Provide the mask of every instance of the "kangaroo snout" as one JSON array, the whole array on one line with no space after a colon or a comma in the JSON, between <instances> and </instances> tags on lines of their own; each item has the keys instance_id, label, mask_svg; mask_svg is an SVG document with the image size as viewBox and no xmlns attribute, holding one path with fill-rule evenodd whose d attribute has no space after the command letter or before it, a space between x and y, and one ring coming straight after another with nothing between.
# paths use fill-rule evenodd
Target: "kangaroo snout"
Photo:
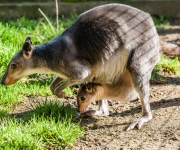
<instances>
[{"instance_id":1,"label":"kangaroo snout","mask_svg":"<svg viewBox=\"0 0 180 150\"><path fill-rule=\"evenodd\" d=\"M85 112L86 111L88 106L81 106L79 107L78 108L78 112L81 113Z\"/></svg>"},{"instance_id":2,"label":"kangaroo snout","mask_svg":"<svg viewBox=\"0 0 180 150\"><path fill-rule=\"evenodd\" d=\"M18 79L14 79L7 77L6 73L1 79L0 82L0 84L6 85L10 85L15 83L19 80Z\"/></svg>"},{"instance_id":3,"label":"kangaroo snout","mask_svg":"<svg viewBox=\"0 0 180 150\"><path fill-rule=\"evenodd\" d=\"M8 78L6 78L7 74L6 72L2 78L1 77L0 84L7 85L9 85L7 83L11 80Z\"/></svg>"}]
</instances>

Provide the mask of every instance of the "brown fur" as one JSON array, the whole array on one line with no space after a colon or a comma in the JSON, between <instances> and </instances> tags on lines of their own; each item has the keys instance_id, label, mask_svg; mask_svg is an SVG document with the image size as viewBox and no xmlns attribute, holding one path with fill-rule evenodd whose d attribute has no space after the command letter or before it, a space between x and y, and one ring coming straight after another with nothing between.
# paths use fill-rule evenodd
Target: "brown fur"
<instances>
[{"instance_id":1,"label":"brown fur","mask_svg":"<svg viewBox=\"0 0 180 150\"><path fill-rule=\"evenodd\" d=\"M77 97L78 111L80 112L84 112L93 100L108 99L124 102L126 102L137 99L138 97L138 95L134 88L130 74L128 70L126 70L121 76L119 80L116 84L98 84L90 83L82 85L78 92ZM81 100L82 99L84 100Z\"/></svg>"}]
</instances>

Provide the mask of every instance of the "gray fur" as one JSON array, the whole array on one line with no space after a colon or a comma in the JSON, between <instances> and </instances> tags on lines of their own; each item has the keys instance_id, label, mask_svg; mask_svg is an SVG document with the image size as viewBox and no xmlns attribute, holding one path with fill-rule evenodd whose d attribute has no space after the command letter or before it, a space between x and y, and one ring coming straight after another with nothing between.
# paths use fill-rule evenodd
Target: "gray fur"
<instances>
[{"instance_id":1,"label":"gray fur","mask_svg":"<svg viewBox=\"0 0 180 150\"><path fill-rule=\"evenodd\" d=\"M159 58L160 50L159 43L160 43L155 26L149 14L135 8L121 4L109 4L97 7L96 7L80 15L71 27L66 30L63 34L56 37L49 42L46 43L39 46L32 46L30 38L27 38L22 48L12 59L9 64L6 72L2 79L1 83L6 85L15 83L16 81L24 76L36 73L51 73L59 76L51 83L51 89L58 97L62 97L62 90L65 88L74 84L81 83L85 81L96 83L102 83L114 84L119 80L119 76L123 73L124 69L128 69L131 75L135 89L139 93L143 108L143 116L146 120L151 119L151 114L149 104L149 81L152 70ZM57 83L63 79L67 80L60 86L56 87ZM17 64L17 69L11 69L12 64Z\"/></svg>"}]
</instances>

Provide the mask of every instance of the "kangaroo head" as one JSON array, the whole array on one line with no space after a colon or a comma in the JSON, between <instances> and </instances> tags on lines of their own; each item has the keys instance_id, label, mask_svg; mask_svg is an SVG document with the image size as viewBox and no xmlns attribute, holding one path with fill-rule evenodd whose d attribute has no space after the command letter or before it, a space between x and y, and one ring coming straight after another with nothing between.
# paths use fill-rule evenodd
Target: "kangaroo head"
<instances>
[{"instance_id":1,"label":"kangaroo head","mask_svg":"<svg viewBox=\"0 0 180 150\"><path fill-rule=\"evenodd\" d=\"M84 112L92 101L95 100L97 100L98 96L98 88L99 84L89 83L87 84L85 84L81 86L78 92L77 97L78 111L80 112Z\"/></svg>"},{"instance_id":2,"label":"kangaroo head","mask_svg":"<svg viewBox=\"0 0 180 150\"><path fill-rule=\"evenodd\" d=\"M1 83L5 85L10 85L15 83L21 78L25 76L30 74L30 72L32 64L31 58L33 49L32 43L30 37L27 37L23 45L21 50L20 50L14 55L9 63L6 71L4 75L1 80Z\"/></svg>"}]
</instances>

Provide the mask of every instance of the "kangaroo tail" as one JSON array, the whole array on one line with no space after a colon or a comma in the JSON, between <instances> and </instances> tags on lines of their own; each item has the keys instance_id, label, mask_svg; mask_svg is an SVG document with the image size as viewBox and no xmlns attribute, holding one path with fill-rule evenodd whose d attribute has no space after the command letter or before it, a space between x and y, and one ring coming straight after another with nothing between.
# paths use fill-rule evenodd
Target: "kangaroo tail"
<instances>
[{"instance_id":1,"label":"kangaroo tail","mask_svg":"<svg viewBox=\"0 0 180 150\"><path fill-rule=\"evenodd\" d=\"M178 56L180 59L180 45L176 44L169 43L161 41L160 42L160 53L163 54L169 55L172 56Z\"/></svg>"}]
</instances>

